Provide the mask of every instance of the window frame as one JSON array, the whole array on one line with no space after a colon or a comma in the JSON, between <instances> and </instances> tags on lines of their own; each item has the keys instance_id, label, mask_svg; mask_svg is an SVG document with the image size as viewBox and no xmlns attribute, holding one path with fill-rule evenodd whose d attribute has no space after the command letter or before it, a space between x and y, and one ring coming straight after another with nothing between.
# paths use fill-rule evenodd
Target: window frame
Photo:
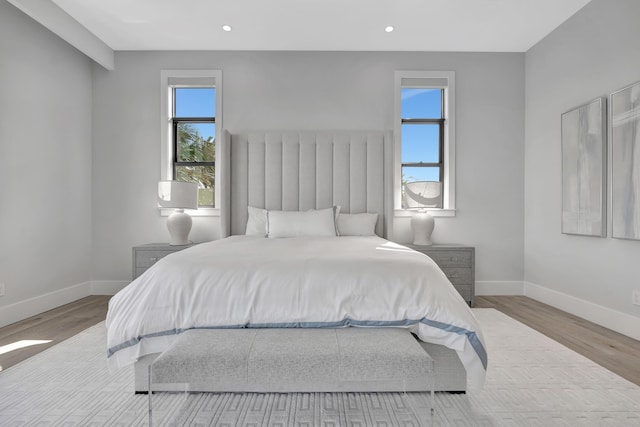
<instances>
[{"instance_id":1,"label":"window frame","mask_svg":"<svg viewBox=\"0 0 640 427\"><path fill-rule=\"evenodd\" d=\"M443 188L443 208L426 208L432 216L455 216L455 71L396 71L394 78L395 97L394 134L394 207L395 217L412 216L415 210L403 208L401 199L402 193L402 172L403 166L434 167L440 167L440 178ZM440 142L439 163L402 163L402 125L411 123L430 123L435 124L440 122ZM402 91L407 88L442 89L442 119L410 119L406 121L402 117ZM403 84L403 79L411 80L422 83Z\"/></svg>"},{"instance_id":2,"label":"window frame","mask_svg":"<svg viewBox=\"0 0 640 427\"><path fill-rule=\"evenodd\" d=\"M222 135L222 70L161 70L161 180L175 180L175 166L188 166L191 162L177 162L177 151L175 134L178 121L184 122L191 121L215 123L215 141L221 141ZM174 121L174 91L175 87L215 87L215 115L213 122L206 120L212 118L180 118ZM196 210L187 210L191 216L220 216L220 192L219 185L220 179L219 168L215 168L216 157L213 162L197 162L197 165L204 166L212 164L214 168L214 207L200 207ZM165 208L159 208L161 216L169 216L174 210ZM179 80L179 84L171 83L170 80ZM214 154L217 158L218 149ZM203 81L212 83L203 83Z\"/></svg>"}]
</instances>

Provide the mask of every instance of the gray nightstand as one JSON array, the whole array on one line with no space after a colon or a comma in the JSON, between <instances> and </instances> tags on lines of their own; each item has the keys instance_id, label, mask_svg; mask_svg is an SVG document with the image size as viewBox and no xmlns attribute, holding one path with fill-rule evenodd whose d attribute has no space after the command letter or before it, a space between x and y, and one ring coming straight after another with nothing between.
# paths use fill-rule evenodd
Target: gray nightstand
<instances>
[{"instance_id":1,"label":"gray nightstand","mask_svg":"<svg viewBox=\"0 0 640 427\"><path fill-rule=\"evenodd\" d=\"M450 244L435 244L431 246L420 246L408 244L407 246L415 250L425 254L432 258L443 271L458 291L468 303L470 306L474 306L475 288L475 248L470 246Z\"/></svg>"},{"instance_id":2,"label":"gray nightstand","mask_svg":"<svg viewBox=\"0 0 640 427\"><path fill-rule=\"evenodd\" d=\"M160 259L170 254L193 246L193 244L183 245L171 245L167 243L152 243L133 247L133 264L132 278L135 279L143 273Z\"/></svg>"}]
</instances>

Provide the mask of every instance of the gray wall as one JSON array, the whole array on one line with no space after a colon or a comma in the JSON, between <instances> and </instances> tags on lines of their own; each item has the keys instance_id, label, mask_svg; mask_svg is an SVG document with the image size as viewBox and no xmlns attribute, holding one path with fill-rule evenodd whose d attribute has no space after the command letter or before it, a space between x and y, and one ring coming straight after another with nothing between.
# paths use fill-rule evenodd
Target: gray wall
<instances>
[{"instance_id":1,"label":"gray wall","mask_svg":"<svg viewBox=\"0 0 640 427\"><path fill-rule=\"evenodd\" d=\"M608 94L640 79L640 3L636 0L593 0L588 5L526 53L525 245L525 281L625 313L640 317L640 307L631 305L631 290L640 290L640 242L566 235L561 234L561 154L560 117L562 113L593 98Z\"/></svg>"},{"instance_id":2,"label":"gray wall","mask_svg":"<svg viewBox=\"0 0 640 427\"><path fill-rule=\"evenodd\" d=\"M6 2L0 0L0 281L6 284L6 295L0 298L0 307L90 281L91 276L92 227L91 216L92 67L90 60Z\"/></svg>"},{"instance_id":3,"label":"gray wall","mask_svg":"<svg viewBox=\"0 0 640 427\"><path fill-rule=\"evenodd\" d=\"M115 72L94 66L93 228L94 280L125 280L130 277L131 245L168 240L165 219L158 215L155 198L157 182L160 176L160 69L223 69L223 103L224 127L230 130L267 129L393 129L393 71L402 69L451 70L456 71L457 111L457 217L436 219L435 241L467 243L477 246L477 278L481 281L521 281L523 276L524 96L524 54L382 53L337 52L117 52ZM194 218L194 228L190 237L197 242L217 238L217 218ZM397 218L396 235L402 242L411 239L408 218Z\"/></svg>"}]
</instances>

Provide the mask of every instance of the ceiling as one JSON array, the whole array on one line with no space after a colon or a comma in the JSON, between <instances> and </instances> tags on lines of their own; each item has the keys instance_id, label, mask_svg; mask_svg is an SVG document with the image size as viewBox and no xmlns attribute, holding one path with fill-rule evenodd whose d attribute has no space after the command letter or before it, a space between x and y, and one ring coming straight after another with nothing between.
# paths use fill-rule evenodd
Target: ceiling
<instances>
[{"instance_id":1,"label":"ceiling","mask_svg":"<svg viewBox=\"0 0 640 427\"><path fill-rule=\"evenodd\" d=\"M589 2L591 0L51 0L113 50L258 50L421 51L512 52L525 52ZM223 32L222 25L230 25L233 31ZM386 33L385 26L394 26L394 31Z\"/></svg>"}]
</instances>

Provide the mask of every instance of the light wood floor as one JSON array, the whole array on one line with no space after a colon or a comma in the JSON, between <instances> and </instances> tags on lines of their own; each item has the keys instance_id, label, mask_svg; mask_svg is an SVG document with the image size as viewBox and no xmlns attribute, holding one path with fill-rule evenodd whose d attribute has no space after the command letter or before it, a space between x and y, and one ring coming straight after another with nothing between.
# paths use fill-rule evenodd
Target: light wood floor
<instances>
[{"instance_id":1,"label":"light wood floor","mask_svg":"<svg viewBox=\"0 0 640 427\"><path fill-rule=\"evenodd\" d=\"M640 386L640 342L549 306L523 296L491 296L489 297L476 297L476 307L485 308L494 308L531 327L634 383ZM51 340L50 343L36 345L0 354L0 367L6 369L53 345L58 343L105 319L109 296L91 296L74 302L0 329L0 353L3 346L23 340Z\"/></svg>"},{"instance_id":2,"label":"light wood floor","mask_svg":"<svg viewBox=\"0 0 640 427\"><path fill-rule=\"evenodd\" d=\"M538 331L626 379L640 386L640 342L621 334L524 296L486 296L477 298L475 307L494 308Z\"/></svg>"},{"instance_id":3,"label":"light wood floor","mask_svg":"<svg viewBox=\"0 0 640 427\"><path fill-rule=\"evenodd\" d=\"M0 370L6 369L56 344L69 338L87 328L105 320L109 298L109 296L90 296L7 326L0 329L0 354L4 346L26 340L50 340L50 343L34 345L11 351L0 355Z\"/></svg>"}]
</instances>

